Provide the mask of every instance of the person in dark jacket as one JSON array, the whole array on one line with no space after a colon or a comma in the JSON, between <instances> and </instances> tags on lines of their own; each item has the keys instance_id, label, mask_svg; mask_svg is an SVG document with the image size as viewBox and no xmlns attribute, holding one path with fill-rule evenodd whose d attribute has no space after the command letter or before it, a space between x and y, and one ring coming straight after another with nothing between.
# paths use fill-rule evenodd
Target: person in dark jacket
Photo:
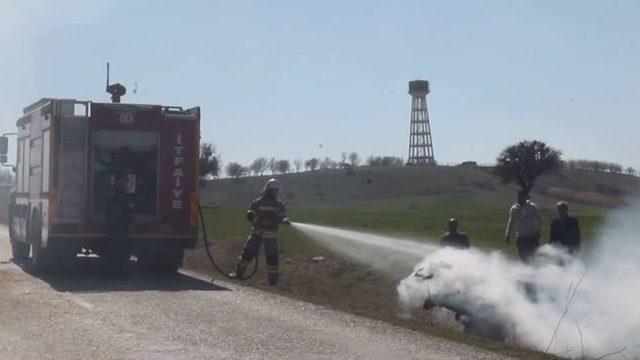
<instances>
[{"instance_id":1,"label":"person in dark jacket","mask_svg":"<svg viewBox=\"0 0 640 360\"><path fill-rule=\"evenodd\" d=\"M569 215L569 205L565 202L558 202L556 206L559 217L551 221L550 231L549 244L560 246L566 249L568 253L576 257L580 251L581 239L578 219Z\"/></svg>"},{"instance_id":2,"label":"person in dark jacket","mask_svg":"<svg viewBox=\"0 0 640 360\"><path fill-rule=\"evenodd\" d=\"M265 245L265 255L267 264L268 276L268 282L270 286L276 286L279 278L279 265L277 239L277 232L280 224L290 225L291 224L287 216L284 204L277 199L277 195L280 190L280 182L276 179L270 179L265 185L262 196L252 202L247 213L247 220L252 223L252 231L244 247L234 272L230 273L228 277L235 278L242 278L250 261L254 259L263 241Z\"/></svg>"},{"instance_id":3,"label":"person in dark jacket","mask_svg":"<svg viewBox=\"0 0 640 360\"><path fill-rule=\"evenodd\" d=\"M470 246L469 240L466 234L458 231L459 223L457 219L451 218L448 223L449 232L442 235L441 240L441 245L445 247L451 247L461 249L468 249Z\"/></svg>"}]
</instances>

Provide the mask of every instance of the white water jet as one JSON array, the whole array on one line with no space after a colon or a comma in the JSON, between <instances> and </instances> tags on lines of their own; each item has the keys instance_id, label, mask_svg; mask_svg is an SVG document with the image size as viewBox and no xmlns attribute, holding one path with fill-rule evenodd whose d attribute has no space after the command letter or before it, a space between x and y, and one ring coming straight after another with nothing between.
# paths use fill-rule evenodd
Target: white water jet
<instances>
[{"instance_id":1,"label":"white water jet","mask_svg":"<svg viewBox=\"0 0 640 360\"><path fill-rule=\"evenodd\" d=\"M428 243L423 243L410 240L355 231L302 223L293 223L293 227L303 232L326 247L355 260L396 275L401 271L405 272L412 268L415 263L423 259L425 255L437 251L438 247Z\"/></svg>"}]
</instances>

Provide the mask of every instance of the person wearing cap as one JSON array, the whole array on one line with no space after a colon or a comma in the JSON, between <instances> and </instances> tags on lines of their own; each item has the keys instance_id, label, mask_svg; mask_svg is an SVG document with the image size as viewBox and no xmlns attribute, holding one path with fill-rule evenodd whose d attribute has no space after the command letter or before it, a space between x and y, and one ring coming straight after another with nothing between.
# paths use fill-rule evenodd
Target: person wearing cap
<instances>
[{"instance_id":1,"label":"person wearing cap","mask_svg":"<svg viewBox=\"0 0 640 360\"><path fill-rule=\"evenodd\" d=\"M518 195L517 202L510 208L508 224L505 233L505 240L506 244L510 244L510 234L514 229L517 235L516 244L520 259L525 263L531 263L539 246L540 232L542 221L541 216L536 204L530 201L528 192L524 190L519 190Z\"/></svg>"},{"instance_id":2,"label":"person wearing cap","mask_svg":"<svg viewBox=\"0 0 640 360\"><path fill-rule=\"evenodd\" d=\"M252 231L244 247L234 272L230 273L228 277L235 278L242 278L249 262L253 260L257 254L263 241L265 245L265 252L268 274L268 282L270 286L276 286L279 278L279 265L277 239L277 232L280 224L290 225L291 223L286 214L285 205L276 197L281 188L279 180L275 179L270 179L265 185L260 197L252 202L246 214L247 219L252 225Z\"/></svg>"},{"instance_id":3,"label":"person wearing cap","mask_svg":"<svg viewBox=\"0 0 640 360\"><path fill-rule=\"evenodd\" d=\"M448 227L449 231L441 236L441 245L445 247L451 247L459 249L466 249L470 248L470 243L468 237L465 233L458 231L459 223L457 219L453 218L448 220Z\"/></svg>"},{"instance_id":4,"label":"person wearing cap","mask_svg":"<svg viewBox=\"0 0 640 360\"><path fill-rule=\"evenodd\" d=\"M569 207L566 202L560 201L556 205L557 212L559 217L551 221L550 230L549 244L563 247L570 255L577 256L580 250L581 240L578 218L569 216Z\"/></svg>"}]
</instances>

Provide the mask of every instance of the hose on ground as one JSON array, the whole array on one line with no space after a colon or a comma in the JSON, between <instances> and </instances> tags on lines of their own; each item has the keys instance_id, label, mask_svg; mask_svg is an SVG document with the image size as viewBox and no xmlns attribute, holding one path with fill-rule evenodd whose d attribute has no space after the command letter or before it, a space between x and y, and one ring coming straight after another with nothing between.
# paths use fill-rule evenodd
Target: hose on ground
<instances>
[{"instance_id":1,"label":"hose on ground","mask_svg":"<svg viewBox=\"0 0 640 360\"><path fill-rule=\"evenodd\" d=\"M234 279L226 272L221 269L214 259L210 249L202 208L199 204L198 208L201 226L205 248L208 258L213 268L217 271L222 275L229 279ZM254 265L252 270L250 274L244 277L240 277L236 279L245 280L249 279L256 274L258 266L258 258L257 253L254 259Z\"/></svg>"}]
</instances>

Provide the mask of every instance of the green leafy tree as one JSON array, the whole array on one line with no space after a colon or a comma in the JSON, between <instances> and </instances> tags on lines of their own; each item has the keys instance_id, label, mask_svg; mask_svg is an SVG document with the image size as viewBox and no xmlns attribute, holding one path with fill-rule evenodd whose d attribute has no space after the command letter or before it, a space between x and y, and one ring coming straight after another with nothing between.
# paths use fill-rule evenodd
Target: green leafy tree
<instances>
[{"instance_id":1,"label":"green leafy tree","mask_svg":"<svg viewBox=\"0 0 640 360\"><path fill-rule=\"evenodd\" d=\"M218 153L215 145L210 143L202 143L200 151L200 156L199 160L200 164L200 176L203 181L207 176L212 176L217 177L220 172L220 157Z\"/></svg>"},{"instance_id":2,"label":"green leafy tree","mask_svg":"<svg viewBox=\"0 0 640 360\"><path fill-rule=\"evenodd\" d=\"M534 140L532 141L524 141L508 147L503 150L498 157L495 172L505 183L516 183L525 191L530 191L536 178L544 174L557 172L560 168L562 164L561 159L561 151L548 146L543 142Z\"/></svg>"}]
</instances>

